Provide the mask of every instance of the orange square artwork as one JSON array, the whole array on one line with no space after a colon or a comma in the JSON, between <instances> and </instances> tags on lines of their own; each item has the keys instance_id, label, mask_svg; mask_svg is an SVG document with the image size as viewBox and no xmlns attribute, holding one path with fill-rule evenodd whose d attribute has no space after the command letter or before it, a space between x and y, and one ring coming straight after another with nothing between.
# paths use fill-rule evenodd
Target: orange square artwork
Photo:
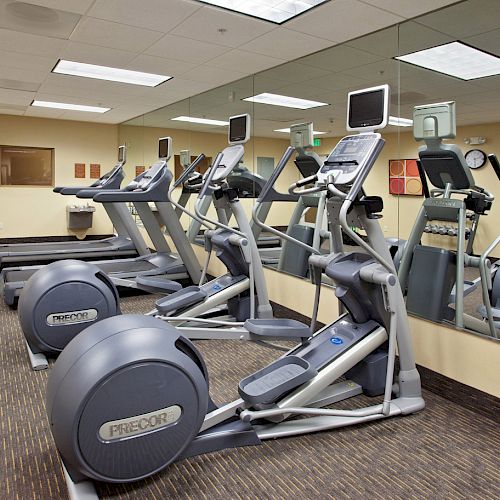
<instances>
[{"instance_id":1,"label":"orange square artwork","mask_svg":"<svg viewBox=\"0 0 500 500\"><path fill-rule=\"evenodd\" d=\"M86 176L86 165L82 163L75 163L74 166L74 177L77 178L85 178Z\"/></svg>"},{"instance_id":2,"label":"orange square artwork","mask_svg":"<svg viewBox=\"0 0 500 500\"><path fill-rule=\"evenodd\" d=\"M136 177L140 175L142 173L146 171L145 166L136 166L135 169L135 175Z\"/></svg>"},{"instance_id":3,"label":"orange square artwork","mask_svg":"<svg viewBox=\"0 0 500 500\"><path fill-rule=\"evenodd\" d=\"M90 178L93 179L99 179L101 176L101 169L100 164L90 164Z\"/></svg>"},{"instance_id":4,"label":"orange square artwork","mask_svg":"<svg viewBox=\"0 0 500 500\"><path fill-rule=\"evenodd\" d=\"M389 160L389 193L395 195L404 195L423 196L423 189L421 180L418 171L417 160L411 159L404 159L400 160Z\"/></svg>"}]
</instances>

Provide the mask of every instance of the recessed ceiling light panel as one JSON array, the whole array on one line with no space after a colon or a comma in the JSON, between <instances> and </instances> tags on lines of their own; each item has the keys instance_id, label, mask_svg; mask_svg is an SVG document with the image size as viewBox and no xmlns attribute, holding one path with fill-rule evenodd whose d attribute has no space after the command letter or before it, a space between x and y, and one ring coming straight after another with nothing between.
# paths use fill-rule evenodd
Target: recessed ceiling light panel
<instances>
[{"instance_id":1,"label":"recessed ceiling light panel","mask_svg":"<svg viewBox=\"0 0 500 500\"><path fill-rule=\"evenodd\" d=\"M329 0L199 0L200 2L214 6L220 7L246 15L259 18L279 24L283 23L315 7L324 3Z\"/></svg>"},{"instance_id":2,"label":"recessed ceiling light panel","mask_svg":"<svg viewBox=\"0 0 500 500\"><path fill-rule=\"evenodd\" d=\"M491 76L500 74L500 57L493 55L457 41L453 42L412 53L396 57L395 59L464 80L469 80Z\"/></svg>"},{"instance_id":3,"label":"recessed ceiling light panel","mask_svg":"<svg viewBox=\"0 0 500 500\"><path fill-rule=\"evenodd\" d=\"M269 93L262 93L257 95L245 98L242 100L263 104L294 108L297 109L308 109L328 105L328 103L319 102L315 101L292 97Z\"/></svg>"},{"instance_id":4,"label":"recessed ceiling light panel","mask_svg":"<svg viewBox=\"0 0 500 500\"><path fill-rule=\"evenodd\" d=\"M155 87L171 79L171 76L161 75L96 65L71 61L65 60L60 60L51 72L55 73L111 81L151 87Z\"/></svg>"},{"instance_id":5,"label":"recessed ceiling light panel","mask_svg":"<svg viewBox=\"0 0 500 500\"><path fill-rule=\"evenodd\" d=\"M59 109L79 111L98 113L104 113L110 110L111 108L84 105L64 103L45 101L38 100L34 100L30 105L36 107L41 107Z\"/></svg>"},{"instance_id":6,"label":"recessed ceiling light panel","mask_svg":"<svg viewBox=\"0 0 500 500\"><path fill-rule=\"evenodd\" d=\"M276 129L273 131L277 132L290 133L290 128L285 128L281 129ZM326 134L326 132L318 131L313 131L313 135L321 135Z\"/></svg>"},{"instance_id":7,"label":"recessed ceiling light panel","mask_svg":"<svg viewBox=\"0 0 500 500\"><path fill-rule=\"evenodd\" d=\"M179 116L174 118L170 120L177 121L181 121L185 122L201 124L219 126L226 126L230 123L226 121L202 118L187 116Z\"/></svg>"},{"instance_id":8,"label":"recessed ceiling light panel","mask_svg":"<svg viewBox=\"0 0 500 500\"><path fill-rule=\"evenodd\" d=\"M390 125L402 127L409 127L413 126L413 120L405 118L390 116L389 119L388 124Z\"/></svg>"}]
</instances>

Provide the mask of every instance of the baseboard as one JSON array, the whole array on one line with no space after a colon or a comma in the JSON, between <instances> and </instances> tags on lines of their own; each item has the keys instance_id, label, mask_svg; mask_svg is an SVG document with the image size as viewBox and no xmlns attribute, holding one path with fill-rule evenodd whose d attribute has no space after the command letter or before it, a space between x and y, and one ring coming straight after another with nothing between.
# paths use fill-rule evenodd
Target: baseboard
<instances>
[{"instance_id":1,"label":"baseboard","mask_svg":"<svg viewBox=\"0 0 500 500\"><path fill-rule=\"evenodd\" d=\"M107 234L103 235L87 235L84 240L79 240L75 235L54 236L32 237L0 238L0 244L32 243L55 242L78 241L84 241L97 240L112 237L112 234Z\"/></svg>"},{"instance_id":2,"label":"baseboard","mask_svg":"<svg viewBox=\"0 0 500 500\"><path fill-rule=\"evenodd\" d=\"M450 401L489 419L495 423L500 425L500 398L491 395L474 388L461 383L438 373L425 367L418 365L417 367L420 374L422 385L424 389L434 393ZM304 323L310 324L310 317L305 316L277 303L272 302L273 310L276 317L283 317L295 319ZM318 323L318 328L325 326L322 323Z\"/></svg>"}]
</instances>

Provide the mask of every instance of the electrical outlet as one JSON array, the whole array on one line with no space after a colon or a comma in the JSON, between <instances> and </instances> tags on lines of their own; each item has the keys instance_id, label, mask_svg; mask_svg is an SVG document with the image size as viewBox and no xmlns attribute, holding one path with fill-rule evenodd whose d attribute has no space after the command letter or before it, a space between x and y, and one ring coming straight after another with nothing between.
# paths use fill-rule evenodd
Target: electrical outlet
<instances>
[{"instance_id":1,"label":"electrical outlet","mask_svg":"<svg viewBox=\"0 0 500 500\"><path fill-rule=\"evenodd\" d=\"M0 222L0 230L3 230L4 229L4 225L3 222Z\"/></svg>"}]
</instances>

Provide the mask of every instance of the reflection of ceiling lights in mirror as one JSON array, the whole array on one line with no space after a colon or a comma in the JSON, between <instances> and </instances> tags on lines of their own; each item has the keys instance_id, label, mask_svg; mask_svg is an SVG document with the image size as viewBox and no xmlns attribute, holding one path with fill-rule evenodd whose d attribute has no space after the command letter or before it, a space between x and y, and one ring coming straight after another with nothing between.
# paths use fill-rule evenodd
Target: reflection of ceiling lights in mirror
<instances>
[{"instance_id":1,"label":"reflection of ceiling lights in mirror","mask_svg":"<svg viewBox=\"0 0 500 500\"><path fill-rule=\"evenodd\" d=\"M34 100L31 104L31 106L40 107L60 109L69 110L90 112L97 113L104 113L110 110L111 108L92 106L74 104L54 102L46 101Z\"/></svg>"},{"instance_id":2,"label":"reflection of ceiling lights in mirror","mask_svg":"<svg viewBox=\"0 0 500 500\"><path fill-rule=\"evenodd\" d=\"M255 17L276 23L281 24L293 18L298 15L326 2L327 0L228 0L199 0L200 2L211 5L220 7L253 17Z\"/></svg>"},{"instance_id":3,"label":"reflection of ceiling lights in mirror","mask_svg":"<svg viewBox=\"0 0 500 500\"><path fill-rule=\"evenodd\" d=\"M409 127L413 126L413 120L399 117L390 116L389 119L388 124L391 125L402 127Z\"/></svg>"},{"instance_id":4,"label":"reflection of ceiling lights in mirror","mask_svg":"<svg viewBox=\"0 0 500 500\"><path fill-rule=\"evenodd\" d=\"M290 133L290 128L285 128L281 129L275 129L274 132L277 132ZM313 135L319 135L326 134L326 132L318 131L313 131Z\"/></svg>"},{"instance_id":5,"label":"reflection of ceiling lights in mirror","mask_svg":"<svg viewBox=\"0 0 500 500\"><path fill-rule=\"evenodd\" d=\"M143 86L154 87L171 79L171 76L161 75L141 72L109 67L64 60L60 60L52 71L54 73L91 78L95 79L111 81Z\"/></svg>"},{"instance_id":6,"label":"reflection of ceiling lights in mirror","mask_svg":"<svg viewBox=\"0 0 500 500\"><path fill-rule=\"evenodd\" d=\"M460 42L453 42L412 53L396 57L396 59L418 66L451 76L464 80L470 80L500 74L500 58L496 56L480 50Z\"/></svg>"},{"instance_id":7,"label":"reflection of ceiling lights in mirror","mask_svg":"<svg viewBox=\"0 0 500 500\"><path fill-rule=\"evenodd\" d=\"M309 100L292 97L269 93L263 93L242 99L245 101L278 106L300 109L308 109L323 106L328 106L328 103L326 103Z\"/></svg>"},{"instance_id":8,"label":"reflection of ceiling lights in mirror","mask_svg":"<svg viewBox=\"0 0 500 500\"><path fill-rule=\"evenodd\" d=\"M201 124L219 126L226 126L230 123L226 121L225 121L201 118L186 116L179 116L174 118L170 120L179 121Z\"/></svg>"}]
</instances>

